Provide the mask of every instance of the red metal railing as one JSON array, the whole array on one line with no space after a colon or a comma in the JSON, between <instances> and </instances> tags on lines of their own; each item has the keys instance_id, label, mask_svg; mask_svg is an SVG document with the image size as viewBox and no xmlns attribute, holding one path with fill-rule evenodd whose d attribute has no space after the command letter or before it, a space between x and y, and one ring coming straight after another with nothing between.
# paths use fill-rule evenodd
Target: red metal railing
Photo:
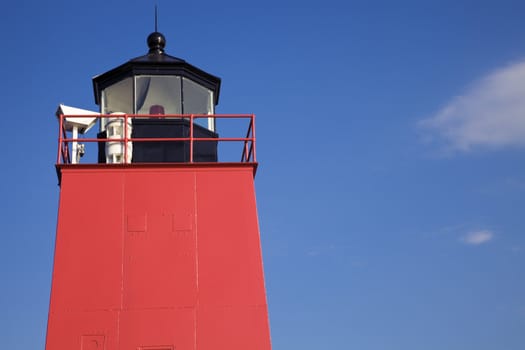
<instances>
[{"instance_id":1,"label":"red metal railing","mask_svg":"<svg viewBox=\"0 0 525 350\"><path fill-rule=\"evenodd\" d=\"M225 142L234 142L243 143L240 162L243 163L256 163L255 130L255 115L251 114L231 114L211 115L201 114L179 115L170 114L162 115L142 115L124 114L120 115L112 114L102 114L98 115L59 115L59 131L57 159L57 164L72 164L72 144L75 142L84 144L106 142L121 142L124 146L124 160L122 164L128 164L128 142L164 142L169 141L178 142L185 141L189 142L189 159L188 163L194 163L194 143L204 141L214 141L218 144ZM75 138L69 137L65 127L65 121L67 117L76 118L123 118L124 130L123 134L121 138L107 138L79 137ZM128 137L128 119L152 119L154 118L159 119L183 119L189 121L189 137L170 137L148 138L138 138ZM247 129L245 137L194 137L194 122L198 119L209 119L207 118L230 120L234 119L247 121Z\"/></svg>"}]
</instances>

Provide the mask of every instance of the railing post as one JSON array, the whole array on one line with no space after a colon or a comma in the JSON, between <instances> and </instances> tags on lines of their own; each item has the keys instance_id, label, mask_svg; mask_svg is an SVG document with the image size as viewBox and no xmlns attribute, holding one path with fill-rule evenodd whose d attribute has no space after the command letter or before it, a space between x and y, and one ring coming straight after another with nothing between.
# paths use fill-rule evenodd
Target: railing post
<instances>
[{"instance_id":1,"label":"railing post","mask_svg":"<svg viewBox=\"0 0 525 350\"><path fill-rule=\"evenodd\" d=\"M59 130L58 145L57 160L57 164L61 164L60 160L62 152L62 135L63 119L63 115L62 113L59 117Z\"/></svg>"},{"instance_id":2,"label":"railing post","mask_svg":"<svg viewBox=\"0 0 525 350\"><path fill-rule=\"evenodd\" d=\"M68 164L70 163L69 150L68 145L68 141L66 141L67 137L67 133L63 125L62 127L62 149L61 147L62 162Z\"/></svg>"},{"instance_id":3,"label":"railing post","mask_svg":"<svg viewBox=\"0 0 525 350\"><path fill-rule=\"evenodd\" d=\"M127 136L128 120L128 115L126 114L124 114L124 153L124 159L123 163L126 164L127 164L127 144L128 140Z\"/></svg>"},{"instance_id":4,"label":"railing post","mask_svg":"<svg viewBox=\"0 0 525 350\"><path fill-rule=\"evenodd\" d=\"M190 163L193 163L193 126L193 122L194 116L192 113L190 116Z\"/></svg>"},{"instance_id":5,"label":"railing post","mask_svg":"<svg viewBox=\"0 0 525 350\"><path fill-rule=\"evenodd\" d=\"M256 140L255 133L255 116L253 113L251 116L252 140L251 138L252 154L252 158L253 162L256 162L256 151L255 138Z\"/></svg>"}]
</instances>

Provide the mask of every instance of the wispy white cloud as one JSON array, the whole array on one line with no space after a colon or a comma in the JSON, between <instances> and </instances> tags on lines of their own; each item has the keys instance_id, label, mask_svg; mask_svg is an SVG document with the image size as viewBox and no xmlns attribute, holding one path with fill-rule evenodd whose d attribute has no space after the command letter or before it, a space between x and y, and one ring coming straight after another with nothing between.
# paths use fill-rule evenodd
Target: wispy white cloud
<instances>
[{"instance_id":1,"label":"wispy white cloud","mask_svg":"<svg viewBox=\"0 0 525 350\"><path fill-rule=\"evenodd\" d=\"M525 190L525 180L514 178L507 178L506 181L507 186L513 190L517 190L520 191Z\"/></svg>"},{"instance_id":2,"label":"wispy white cloud","mask_svg":"<svg viewBox=\"0 0 525 350\"><path fill-rule=\"evenodd\" d=\"M468 233L461 238L462 242L468 245L478 245L486 243L490 241L494 238L494 233L488 230L479 230L477 231L473 231Z\"/></svg>"},{"instance_id":3,"label":"wispy white cloud","mask_svg":"<svg viewBox=\"0 0 525 350\"><path fill-rule=\"evenodd\" d=\"M321 255L321 252L317 250L308 250L306 253L307 256L314 257Z\"/></svg>"},{"instance_id":4,"label":"wispy white cloud","mask_svg":"<svg viewBox=\"0 0 525 350\"><path fill-rule=\"evenodd\" d=\"M510 249L513 253L520 253L524 250L523 249L522 247L518 245L513 245L515 246L511 246Z\"/></svg>"},{"instance_id":5,"label":"wispy white cloud","mask_svg":"<svg viewBox=\"0 0 525 350\"><path fill-rule=\"evenodd\" d=\"M426 138L433 141L437 139L445 142L444 146L446 150L466 152L480 147L499 148L511 146L525 147L525 60L495 71L476 82L461 95L455 97L430 118L420 121L419 127L427 133Z\"/></svg>"},{"instance_id":6,"label":"wispy white cloud","mask_svg":"<svg viewBox=\"0 0 525 350\"><path fill-rule=\"evenodd\" d=\"M335 244L331 244L327 246L321 246L313 247L309 248L306 252L306 255L310 257L315 257L323 255L329 255L334 254L336 248L337 248Z\"/></svg>"}]
</instances>

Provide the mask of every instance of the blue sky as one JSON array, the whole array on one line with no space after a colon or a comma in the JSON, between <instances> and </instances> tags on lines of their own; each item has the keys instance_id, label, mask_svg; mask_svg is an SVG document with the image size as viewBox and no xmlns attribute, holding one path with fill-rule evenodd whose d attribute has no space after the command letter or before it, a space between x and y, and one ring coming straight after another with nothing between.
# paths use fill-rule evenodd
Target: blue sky
<instances>
[{"instance_id":1,"label":"blue sky","mask_svg":"<svg viewBox=\"0 0 525 350\"><path fill-rule=\"evenodd\" d=\"M524 2L517 1L327 1L200 1L191 4L159 0L159 29L167 38L166 51L222 78L219 113L256 113L259 169L256 183L273 349L491 349L522 350L525 343L525 52ZM59 190L54 169L57 127L54 113L59 103L95 110L91 78L146 52L145 38L153 29L153 1L16 1L4 5L1 17L3 82L0 87L4 107L1 145L4 162L0 189L5 201L1 211L3 225L0 252L0 338L9 349L43 349L45 339Z\"/></svg>"}]
</instances>

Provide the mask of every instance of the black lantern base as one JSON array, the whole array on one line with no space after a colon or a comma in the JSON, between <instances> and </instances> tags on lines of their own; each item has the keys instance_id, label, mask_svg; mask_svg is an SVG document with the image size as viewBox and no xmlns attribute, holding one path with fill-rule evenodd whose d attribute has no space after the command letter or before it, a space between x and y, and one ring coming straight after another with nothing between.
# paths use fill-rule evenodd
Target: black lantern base
<instances>
[{"instance_id":1,"label":"black lantern base","mask_svg":"<svg viewBox=\"0 0 525 350\"><path fill-rule=\"evenodd\" d=\"M182 162L190 162L190 141L155 141L139 142L133 142L132 163ZM181 119L133 119L131 138L188 138L190 135L190 124L189 120ZM194 141L193 152L193 162L218 162L217 149L217 141ZM194 138L218 138L218 134L194 123L193 128ZM106 163L106 157L105 142L98 142L98 163ZM106 131L97 134L98 138L106 138Z\"/></svg>"}]
</instances>

